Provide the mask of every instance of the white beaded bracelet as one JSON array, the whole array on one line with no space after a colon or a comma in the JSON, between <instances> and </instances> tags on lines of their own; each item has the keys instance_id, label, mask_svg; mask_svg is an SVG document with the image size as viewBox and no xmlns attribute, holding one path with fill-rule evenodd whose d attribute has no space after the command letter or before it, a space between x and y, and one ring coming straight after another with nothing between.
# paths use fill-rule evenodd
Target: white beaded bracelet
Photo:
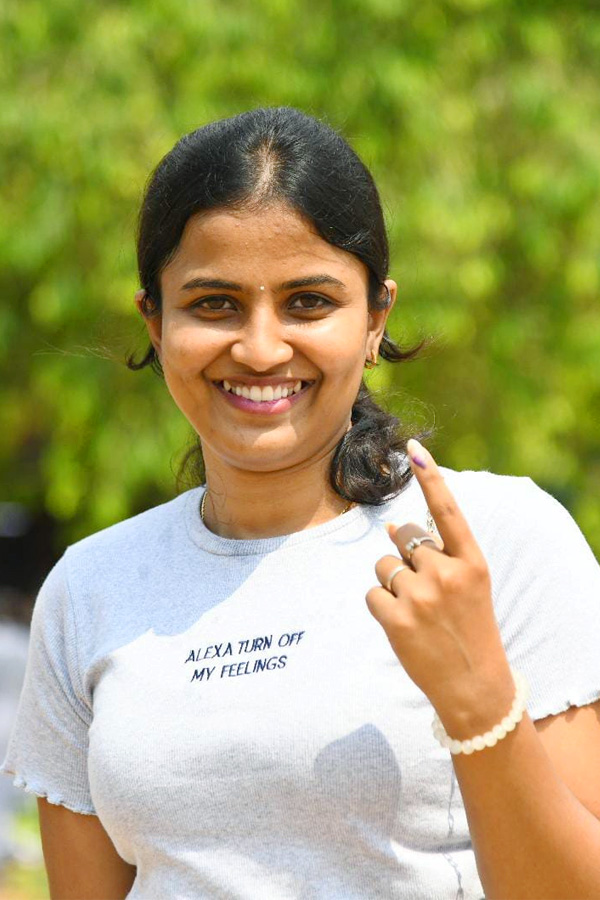
<instances>
[{"instance_id":1,"label":"white beaded bracelet","mask_svg":"<svg viewBox=\"0 0 600 900\"><path fill-rule=\"evenodd\" d=\"M434 713L432 727L433 733L439 743L454 755L462 753L468 754L493 746L510 732L514 730L517 724L521 720L526 707L526 702L529 692L529 687L526 680L522 675L511 668L512 673L516 688L516 694L509 713L503 718L501 722L482 735L478 735L470 739L460 741L449 737L438 715Z\"/></svg>"}]
</instances>

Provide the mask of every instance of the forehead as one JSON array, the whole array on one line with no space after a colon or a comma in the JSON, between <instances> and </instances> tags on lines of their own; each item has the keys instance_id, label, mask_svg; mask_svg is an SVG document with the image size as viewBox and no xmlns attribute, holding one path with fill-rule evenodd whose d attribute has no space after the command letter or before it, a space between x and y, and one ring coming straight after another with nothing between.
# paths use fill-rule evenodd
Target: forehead
<instances>
[{"instance_id":1,"label":"forehead","mask_svg":"<svg viewBox=\"0 0 600 900\"><path fill-rule=\"evenodd\" d=\"M257 278L262 281L270 277L277 278L282 273L289 277L325 271L349 283L367 285L368 277L366 266L355 256L330 244L318 235L311 223L294 210L284 206L274 206L254 211L215 210L193 216L188 220L177 252L163 272L163 287L176 289L191 274L203 273L239 281L243 275L248 279Z\"/></svg>"}]
</instances>

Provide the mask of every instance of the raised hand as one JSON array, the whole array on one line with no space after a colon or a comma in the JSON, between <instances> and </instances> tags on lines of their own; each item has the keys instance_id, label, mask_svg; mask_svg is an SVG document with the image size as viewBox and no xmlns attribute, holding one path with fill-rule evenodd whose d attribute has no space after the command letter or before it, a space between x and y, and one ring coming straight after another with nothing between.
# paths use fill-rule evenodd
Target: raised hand
<instances>
[{"instance_id":1,"label":"raised hand","mask_svg":"<svg viewBox=\"0 0 600 900\"><path fill-rule=\"evenodd\" d=\"M493 609L490 574L487 563L466 520L431 454L415 440L406 444L414 471L444 546L431 534L432 541L423 542L411 552L406 546L411 539L429 534L414 523L386 526L389 535L402 557L387 555L377 561L375 571L380 584L367 592L366 599L369 610L382 626L396 655L410 677L432 702L446 728L460 738L458 731L466 732L497 718L498 709L510 707L515 689ZM407 567L394 573L403 564Z\"/></svg>"}]
</instances>

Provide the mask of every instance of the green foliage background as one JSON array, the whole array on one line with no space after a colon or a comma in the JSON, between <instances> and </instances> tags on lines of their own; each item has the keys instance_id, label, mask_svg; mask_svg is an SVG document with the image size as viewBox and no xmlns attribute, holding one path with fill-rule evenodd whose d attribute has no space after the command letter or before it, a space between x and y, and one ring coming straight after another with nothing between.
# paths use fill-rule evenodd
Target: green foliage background
<instances>
[{"instance_id":1,"label":"green foliage background","mask_svg":"<svg viewBox=\"0 0 600 900\"><path fill-rule=\"evenodd\" d=\"M439 341L420 361L394 367L384 363L367 377L390 396L397 412L438 431L430 446L440 464L530 476L567 506L600 557L600 83L600 11L596 3L493 0L118 0L7 0L0 9L0 163L3 172L0 217L0 359L2 383L0 470L9 498L47 509L64 523L61 540L71 541L175 495L174 475L191 433L160 380L148 370L133 374L122 365L126 352L146 346L142 324L132 303L137 284L133 241L137 211L147 174L182 134L210 121L260 105L293 105L326 119L344 133L374 172L383 197L393 249L391 274L401 285L390 333L405 345L433 333Z\"/></svg>"}]
</instances>

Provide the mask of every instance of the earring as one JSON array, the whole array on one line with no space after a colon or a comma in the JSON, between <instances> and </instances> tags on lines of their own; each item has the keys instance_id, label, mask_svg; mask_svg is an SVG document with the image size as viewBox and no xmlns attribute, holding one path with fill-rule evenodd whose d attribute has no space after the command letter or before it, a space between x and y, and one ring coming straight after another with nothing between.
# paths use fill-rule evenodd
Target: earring
<instances>
[{"instance_id":1,"label":"earring","mask_svg":"<svg viewBox=\"0 0 600 900\"><path fill-rule=\"evenodd\" d=\"M144 292L144 295L141 301L142 314L146 317L150 317L156 312L157 308L155 303L152 297L146 292Z\"/></svg>"},{"instance_id":2,"label":"earring","mask_svg":"<svg viewBox=\"0 0 600 900\"><path fill-rule=\"evenodd\" d=\"M377 357L376 353L372 353L372 358L366 360L364 364L364 368L371 369L379 365L377 361Z\"/></svg>"}]
</instances>

